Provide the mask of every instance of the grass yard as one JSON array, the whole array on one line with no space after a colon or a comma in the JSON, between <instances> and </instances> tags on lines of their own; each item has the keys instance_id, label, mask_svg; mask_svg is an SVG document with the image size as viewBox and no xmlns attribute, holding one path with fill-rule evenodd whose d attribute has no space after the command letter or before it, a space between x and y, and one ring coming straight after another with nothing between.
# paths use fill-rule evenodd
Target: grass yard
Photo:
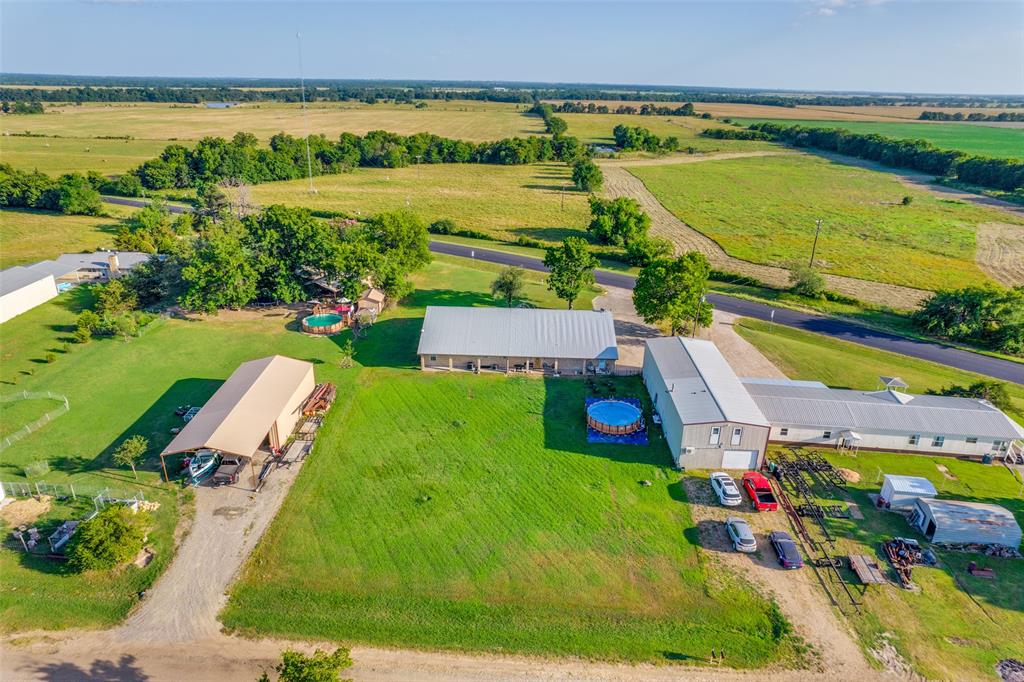
<instances>
[{"instance_id":1,"label":"grass yard","mask_svg":"<svg viewBox=\"0 0 1024 682\"><path fill-rule=\"evenodd\" d=\"M95 139L76 137L38 137L0 136L0 156L4 162L20 170L37 170L52 175L74 172L86 173L92 169L106 175L118 175L138 166L144 162L160 155L170 141L141 139L123 140ZM190 141L183 144L190 145Z\"/></svg>"},{"instance_id":2,"label":"grass yard","mask_svg":"<svg viewBox=\"0 0 1024 682\"><path fill-rule=\"evenodd\" d=\"M816 120L809 116L807 119L736 119L740 123L749 124L763 120L816 127L837 127L859 134L878 134L894 138L927 140L939 148L957 150L972 154L994 157L1024 159L1024 128L967 123L945 122L849 121Z\"/></svg>"},{"instance_id":3,"label":"grass yard","mask_svg":"<svg viewBox=\"0 0 1024 682\"><path fill-rule=\"evenodd\" d=\"M1024 224L1024 220L999 211L953 200L937 198L926 192L909 189L886 173L857 168L810 155L791 155L714 161L698 164L634 167L629 169L680 219L718 242L730 255L753 262L775 265L805 263L811 251L816 217L825 220L815 259L821 269L834 274L925 289L952 288L991 281L975 262L977 224L989 222ZM899 204L906 194L914 198L910 207Z\"/></svg>"},{"instance_id":4,"label":"grass yard","mask_svg":"<svg viewBox=\"0 0 1024 682\"><path fill-rule=\"evenodd\" d=\"M614 145L613 129L619 124L643 127L662 137L674 136L679 138L683 148L693 146L700 152L731 151L745 151L777 148L777 145L765 142L729 140L719 140L702 137L698 134L708 128L726 127L720 122L693 117L671 116L642 116L636 115L560 113L556 116L564 119L569 126L568 134L578 137L583 141L591 144Z\"/></svg>"},{"instance_id":5,"label":"grass yard","mask_svg":"<svg viewBox=\"0 0 1024 682\"><path fill-rule=\"evenodd\" d=\"M308 461L278 516L250 559L221 617L228 629L253 636L274 635L405 646L660 662L703 660L712 646L728 648L732 666L749 667L796 661L799 650L777 610L735 576L709 571L688 529L692 526L684 495L660 439L647 447L586 445L582 406L587 387L583 382L419 372L414 351L425 304L494 304L480 289L484 277L432 271L420 276L420 289L403 306L378 322L356 346L352 400L334 408L322 428L315 456ZM619 394L644 395L639 379L619 379Z\"/></svg>"},{"instance_id":6,"label":"grass yard","mask_svg":"<svg viewBox=\"0 0 1024 682\"><path fill-rule=\"evenodd\" d=\"M862 614L847 614L865 650L877 649L887 640L927 679L998 679L994 667L1002 658L1024 658L1024 640L1007 634L1021 631L1024 625L1024 560L1000 559L971 554L937 551L941 565L933 568L915 567L913 577L921 590L910 592L893 585L871 587L862 595ZM962 499L998 504L1012 511L1020 524L1024 524L1024 500L1019 495L1021 485L1007 469L999 465L988 466L949 458L898 454L861 452L856 456L839 455L833 450L821 451L835 465L856 471L862 478L848 487L846 495L831 493L825 499L857 502L866 518L862 521L829 519L829 527L842 535L834 554L863 553L877 558L886 566L879 544L892 536L912 537L925 541L900 515L874 509L867 493L877 493L881 485L879 472L919 476L931 479L942 498ZM997 580L988 580L967 575L966 566L971 559L996 571ZM937 467L946 467L951 479Z\"/></svg>"},{"instance_id":7,"label":"grass yard","mask_svg":"<svg viewBox=\"0 0 1024 682\"><path fill-rule=\"evenodd\" d=\"M551 242L561 241L567 236L580 236L590 219L586 194L573 189L568 165L560 163L544 163L522 166L455 164L422 165L396 169L357 169L350 173L313 178L317 193L312 196L308 193L308 181L302 180L268 183L251 187L252 200L262 205L281 204L367 215L385 211L408 208L429 221L445 218L454 219L458 227L483 231L500 239L513 241L520 236Z\"/></svg>"},{"instance_id":8,"label":"grass yard","mask_svg":"<svg viewBox=\"0 0 1024 682\"><path fill-rule=\"evenodd\" d=\"M252 103L225 109L209 109L201 105L125 103L72 105L47 108L46 114L4 119L11 131L79 137L130 136L139 140L197 140L208 135L229 138L239 131L251 132L263 141L281 131L300 136L306 133L300 104ZM322 133L333 139L343 132L362 134L371 130L384 130L404 134L430 132L444 136L475 141L497 140L504 137L543 134L543 125L539 117L523 114L529 105L465 101L428 102L426 109L415 109L412 105L378 104L372 105L356 102L325 102L312 104L308 110L308 129L312 134Z\"/></svg>"},{"instance_id":9,"label":"grass yard","mask_svg":"<svg viewBox=\"0 0 1024 682\"><path fill-rule=\"evenodd\" d=\"M753 344L789 378L804 380L818 380L832 387L871 390L877 389L879 375L899 376L909 384L911 393L923 393L929 389L937 389L954 384L965 385L986 377L937 364L866 347L791 328L751 319L742 319L736 326L737 332ZM1024 423L1024 386L1007 382L1013 405L1009 413L1020 423Z\"/></svg>"},{"instance_id":10,"label":"grass yard","mask_svg":"<svg viewBox=\"0 0 1024 682\"><path fill-rule=\"evenodd\" d=\"M70 216L42 211L19 209L0 209L0 269L33 263L58 256L63 253L93 251L103 247L109 248L114 246L114 237L119 226L119 220L131 214L136 209L104 204L104 211L109 215L99 216Z\"/></svg>"}]
</instances>

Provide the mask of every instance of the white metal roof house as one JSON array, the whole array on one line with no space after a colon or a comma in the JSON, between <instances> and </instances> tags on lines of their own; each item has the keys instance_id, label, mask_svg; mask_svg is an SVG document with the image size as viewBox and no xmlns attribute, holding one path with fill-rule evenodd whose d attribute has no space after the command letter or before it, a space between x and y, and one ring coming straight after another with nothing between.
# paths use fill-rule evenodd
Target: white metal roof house
<instances>
[{"instance_id":1,"label":"white metal roof house","mask_svg":"<svg viewBox=\"0 0 1024 682\"><path fill-rule=\"evenodd\" d=\"M252 456L265 440L271 448L279 448L285 443L300 418L302 405L315 388L314 370L312 363L278 355L242 363L161 453L161 460L167 455L206 449L238 455Z\"/></svg>"},{"instance_id":2,"label":"white metal roof house","mask_svg":"<svg viewBox=\"0 0 1024 682\"><path fill-rule=\"evenodd\" d=\"M618 357L617 345L612 314L606 311L536 309L532 308L465 307L429 306L426 311L417 352L423 369L454 369L562 373L611 372Z\"/></svg>"},{"instance_id":3,"label":"white metal roof house","mask_svg":"<svg viewBox=\"0 0 1024 682\"><path fill-rule=\"evenodd\" d=\"M772 425L771 440L776 441L854 448L980 456L989 455L1000 456L1008 450L1013 442L1024 438L1024 429L993 405L978 399L944 396L910 394L896 389L904 383L897 378L885 377L887 387L876 391L865 391L829 388L818 382L800 382L743 380L745 388Z\"/></svg>"},{"instance_id":4,"label":"white metal roof house","mask_svg":"<svg viewBox=\"0 0 1024 682\"><path fill-rule=\"evenodd\" d=\"M0 271L0 324L33 308L57 296L58 291L53 274L23 266L16 266Z\"/></svg>"},{"instance_id":5,"label":"white metal roof house","mask_svg":"<svg viewBox=\"0 0 1024 682\"><path fill-rule=\"evenodd\" d=\"M726 468L744 469L760 467L767 446L770 423L750 396L728 363L712 342L680 337L662 337L646 340L643 368L643 377L655 409L660 416L665 437L677 466L693 468Z\"/></svg>"},{"instance_id":6,"label":"white metal roof house","mask_svg":"<svg viewBox=\"0 0 1024 682\"><path fill-rule=\"evenodd\" d=\"M880 496L892 509L909 509L913 508L917 499L936 497L937 492L933 484L928 479L921 477L885 474L883 480Z\"/></svg>"},{"instance_id":7,"label":"white metal roof house","mask_svg":"<svg viewBox=\"0 0 1024 682\"><path fill-rule=\"evenodd\" d=\"M63 254L53 261L58 264L69 268L68 272L75 275L74 280L104 280L117 277L149 259L152 254L128 251L100 251L92 253L83 253Z\"/></svg>"},{"instance_id":8,"label":"white metal roof house","mask_svg":"<svg viewBox=\"0 0 1024 682\"><path fill-rule=\"evenodd\" d=\"M966 501L920 498L915 503L914 511L910 518L911 524L922 532L930 541L937 543L971 544L996 544L1018 549L1022 539L1022 531L1012 513L1000 506Z\"/></svg>"}]
</instances>

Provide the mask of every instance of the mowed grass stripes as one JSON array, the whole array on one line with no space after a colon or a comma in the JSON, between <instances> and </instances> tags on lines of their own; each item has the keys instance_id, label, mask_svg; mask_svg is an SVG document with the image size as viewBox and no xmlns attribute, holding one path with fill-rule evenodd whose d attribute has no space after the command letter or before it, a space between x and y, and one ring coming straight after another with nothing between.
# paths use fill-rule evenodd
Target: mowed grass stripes
<instances>
[{"instance_id":1,"label":"mowed grass stripes","mask_svg":"<svg viewBox=\"0 0 1024 682\"><path fill-rule=\"evenodd\" d=\"M247 633L336 639L390 645L658 661L708 657L711 647L727 647L733 665L756 666L793 657L794 647L775 608L731 575L711 574L693 540L691 516L661 440L647 447L587 445L583 412L586 385L580 381L452 375L378 367L362 369L350 403L329 415L314 452L279 515L251 559L221 618L229 628ZM620 380L619 394L644 395L639 379Z\"/></svg>"}]
</instances>

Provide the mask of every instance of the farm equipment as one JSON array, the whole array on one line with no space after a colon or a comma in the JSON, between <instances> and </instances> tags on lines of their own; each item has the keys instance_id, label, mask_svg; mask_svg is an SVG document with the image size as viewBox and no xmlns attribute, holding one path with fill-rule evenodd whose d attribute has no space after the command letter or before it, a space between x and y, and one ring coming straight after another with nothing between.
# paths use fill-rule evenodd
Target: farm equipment
<instances>
[{"instance_id":1,"label":"farm equipment","mask_svg":"<svg viewBox=\"0 0 1024 682\"><path fill-rule=\"evenodd\" d=\"M924 557L920 545L916 540L897 537L883 543L882 549L898 576L902 587L906 589L913 589L914 585L912 581L912 570L914 566L924 564Z\"/></svg>"},{"instance_id":2,"label":"farm equipment","mask_svg":"<svg viewBox=\"0 0 1024 682\"><path fill-rule=\"evenodd\" d=\"M316 386L313 392L303 405L302 409L302 413L307 416L311 416L321 414L328 410L336 397L337 391L336 387L333 383L327 382Z\"/></svg>"}]
</instances>

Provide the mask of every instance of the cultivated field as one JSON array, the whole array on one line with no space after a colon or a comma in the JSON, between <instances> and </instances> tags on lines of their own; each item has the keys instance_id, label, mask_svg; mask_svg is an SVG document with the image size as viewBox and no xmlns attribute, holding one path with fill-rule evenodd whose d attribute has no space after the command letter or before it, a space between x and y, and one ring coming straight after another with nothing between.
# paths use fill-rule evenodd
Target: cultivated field
<instances>
[{"instance_id":1,"label":"cultivated field","mask_svg":"<svg viewBox=\"0 0 1024 682\"><path fill-rule=\"evenodd\" d=\"M573 189L569 167L561 162L518 166L463 164L427 164L397 169L357 169L350 173L313 178L317 193L310 196L306 179L252 186L251 199L260 205L281 204L340 211L366 216L382 211L408 208L430 222L444 217L455 220L458 227L483 231L501 239L514 240L520 236L554 242L584 230L590 216L586 195Z\"/></svg>"},{"instance_id":2,"label":"cultivated field","mask_svg":"<svg viewBox=\"0 0 1024 682\"><path fill-rule=\"evenodd\" d=\"M17 209L3 209L0 213L0 269L51 259L63 253L73 253L113 247L113 241L120 219L132 213L133 209L111 205L104 205L105 216L69 216L41 211Z\"/></svg>"},{"instance_id":3,"label":"cultivated field","mask_svg":"<svg viewBox=\"0 0 1024 682\"><path fill-rule=\"evenodd\" d=\"M966 153L995 157L1024 159L1024 128L1018 128L968 123L922 122L890 122L848 121L836 122L808 119L783 119L775 122L810 126L842 128L854 133L876 134L905 139L924 139L943 149L959 150ZM736 119L741 123L748 124L761 120L772 119Z\"/></svg>"},{"instance_id":4,"label":"cultivated field","mask_svg":"<svg viewBox=\"0 0 1024 682\"><path fill-rule=\"evenodd\" d=\"M824 272L927 290L989 281L975 261L977 224L996 221L1024 224L1022 220L988 208L933 197L927 192L910 190L890 175L854 167L807 155L734 159L676 166L650 166L629 168L667 208L690 226L715 240L732 256L757 263L785 266L808 261L813 240L815 218L823 218L824 224L815 260ZM914 198L910 207L899 204L906 194Z\"/></svg>"}]
</instances>

